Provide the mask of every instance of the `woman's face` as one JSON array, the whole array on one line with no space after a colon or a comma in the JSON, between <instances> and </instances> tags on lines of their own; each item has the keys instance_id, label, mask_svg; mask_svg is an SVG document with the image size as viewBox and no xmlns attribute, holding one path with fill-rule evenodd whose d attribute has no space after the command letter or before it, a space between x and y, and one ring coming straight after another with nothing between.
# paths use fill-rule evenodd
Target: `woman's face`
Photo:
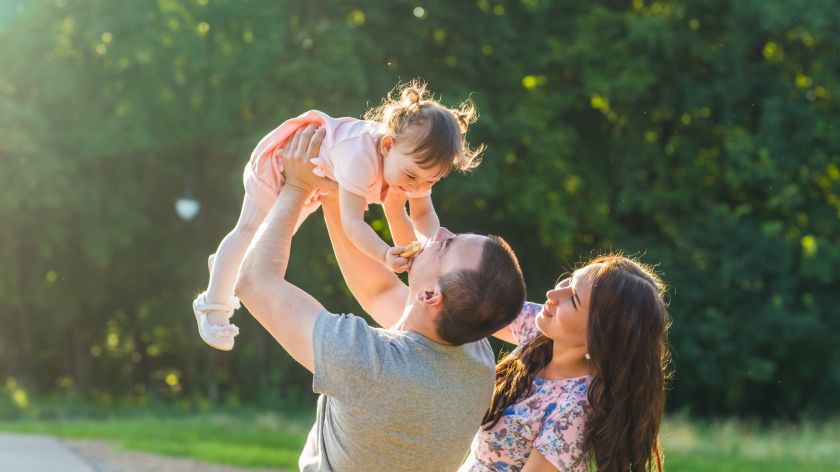
<instances>
[{"instance_id":1,"label":"woman's face","mask_svg":"<svg viewBox=\"0 0 840 472\"><path fill-rule=\"evenodd\" d=\"M536 316L536 325L542 333L553 340L558 345L568 347L580 347L586 345L591 286L589 272L597 269L600 264L593 264L577 270L568 278L561 280L554 288L546 293L547 298L543 311Z\"/></svg>"}]
</instances>

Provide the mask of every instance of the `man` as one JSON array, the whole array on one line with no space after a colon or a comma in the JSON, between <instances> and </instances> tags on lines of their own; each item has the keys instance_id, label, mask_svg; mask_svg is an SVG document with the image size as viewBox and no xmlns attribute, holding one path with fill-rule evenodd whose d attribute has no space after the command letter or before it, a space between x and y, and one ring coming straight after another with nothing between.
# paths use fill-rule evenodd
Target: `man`
<instances>
[{"instance_id":1,"label":"man","mask_svg":"<svg viewBox=\"0 0 840 472\"><path fill-rule=\"evenodd\" d=\"M316 300L284 279L294 226L305 199L316 189L330 185L313 174L307 157L316 156L323 134L311 127L297 134L284 151L286 183L243 263L236 293L255 317L295 360L314 373L313 390L319 394L316 421L300 459L301 471L386 471L455 470L462 461L491 399L494 380L494 357L486 337L514 320L524 301L524 281L514 254L501 239L469 234L455 235L441 228L413 260L406 287L392 272L357 249L342 230L335 192L322 198L325 217L339 264L350 288L365 310L380 324L390 329L371 328L363 319L349 314L333 315Z\"/></svg>"}]
</instances>

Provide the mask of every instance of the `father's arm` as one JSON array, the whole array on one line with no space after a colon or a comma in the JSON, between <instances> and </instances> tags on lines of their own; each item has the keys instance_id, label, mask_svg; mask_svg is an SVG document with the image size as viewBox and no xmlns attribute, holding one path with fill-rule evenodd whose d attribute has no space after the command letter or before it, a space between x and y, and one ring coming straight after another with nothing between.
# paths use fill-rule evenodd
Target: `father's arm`
<instances>
[{"instance_id":1,"label":"father's arm","mask_svg":"<svg viewBox=\"0 0 840 472\"><path fill-rule=\"evenodd\" d=\"M318 301L305 292L284 279L289 257L292 235L302 207L312 188L290 179L290 153L311 155L313 146L316 156L324 133L319 133L312 139L314 128L308 128L302 134L298 133L284 152L286 162L287 181L268 215L264 226L247 252L242 264L235 292L256 319L295 360L310 371L314 370L312 341L315 319L324 308ZM301 141L310 146L299 148Z\"/></svg>"},{"instance_id":2,"label":"father's arm","mask_svg":"<svg viewBox=\"0 0 840 472\"><path fill-rule=\"evenodd\" d=\"M398 321L402 314L408 295L408 287L392 272L379 262L372 259L356 247L346 234L343 228L337 199L333 196L321 197L322 207L330 239L341 271L347 285L364 310L381 326L388 328Z\"/></svg>"}]
</instances>

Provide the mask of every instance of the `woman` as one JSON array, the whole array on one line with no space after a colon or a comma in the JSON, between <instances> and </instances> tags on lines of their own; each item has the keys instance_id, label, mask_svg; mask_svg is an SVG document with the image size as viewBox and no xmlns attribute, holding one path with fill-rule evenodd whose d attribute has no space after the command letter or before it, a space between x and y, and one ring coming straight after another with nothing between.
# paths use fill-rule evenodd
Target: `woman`
<instances>
[{"instance_id":1,"label":"woman","mask_svg":"<svg viewBox=\"0 0 840 472\"><path fill-rule=\"evenodd\" d=\"M497 337L519 345L497 367L493 399L461 471L586 471L590 464L603 471L662 471L662 456L657 439L665 398L666 369L669 359L666 337L670 320L663 297L664 287L652 270L635 261L619 255L609 255L596 258L548 291L545 305L526 303L521 314L510 326L496 333Z\"/></svg>"}]
</instances>

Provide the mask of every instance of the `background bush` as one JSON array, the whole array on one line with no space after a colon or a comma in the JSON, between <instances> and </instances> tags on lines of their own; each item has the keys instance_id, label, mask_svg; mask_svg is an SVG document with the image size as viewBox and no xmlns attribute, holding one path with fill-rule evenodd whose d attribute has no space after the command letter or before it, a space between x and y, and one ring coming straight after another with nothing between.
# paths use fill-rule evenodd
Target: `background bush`
<instances>
[{"instance_id":1,"label":"background bush","mask_svg":"<svg viewBox=\"0 0 840 472\"><path fill-rule=\"evenodd\" d=\"M530 298L539 302L556 277L589 255L614 248L656 265L669 283L676 376L667 406L700 415L737 414L768 418L836 413L840 384L838 284L840 277L840 153L838 96L840 11L830 0L578 1L523 0L462 2L426 1L159 0L155 2L114 2L107 0L8 1L0 3L0 307L0 378L6 378L6 403L33 393L71 394L104 402L178 401L270 404L311 398L310 378L242 311L235 318L244 331L230 355L209 350L198 338L188 303L206 283L206 258L235 222L242 196L241 170L256 141L280 122L309 108L358 117L399 81L422 76L450 106L471 96L482 114L469 139L489 145L483 165L471 175L453 175L434 190L441 221L453 230L499 233L512 243L526 271ZM336 311L360 311L343 286L320 217L312 217L296 239L290 277ZM195 221L182 222L173 210L174 200L189 189L203 205ZM370 222L385 231L380 212L372 210Z\"/></svg>"}]
</instances>

